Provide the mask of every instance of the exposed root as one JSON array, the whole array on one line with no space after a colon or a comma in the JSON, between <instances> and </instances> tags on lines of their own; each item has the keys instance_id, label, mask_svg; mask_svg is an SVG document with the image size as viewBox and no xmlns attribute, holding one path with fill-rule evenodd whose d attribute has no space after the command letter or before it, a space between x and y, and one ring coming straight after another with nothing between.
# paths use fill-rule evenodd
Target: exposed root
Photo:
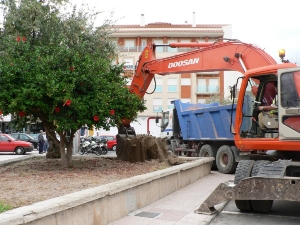
<instances>
[{"instance_id":1,"label":"exposed root","mask_svg":"<svg viewBox=\"0 0 300 225\"><path fill-rule=\"evenodd\" d=\"M157 159L161 162L165 161L169 163L169 165L177 165L181 163L177 156L171 155L168 151L166 147L166 138L157 138L153 136L149 135L141 135L133 136L129 138L125 136L121 135L117 135L117 148L116 152L118 159L131 162L142 162L148 160Z\"/></svg>"}]
</instances>

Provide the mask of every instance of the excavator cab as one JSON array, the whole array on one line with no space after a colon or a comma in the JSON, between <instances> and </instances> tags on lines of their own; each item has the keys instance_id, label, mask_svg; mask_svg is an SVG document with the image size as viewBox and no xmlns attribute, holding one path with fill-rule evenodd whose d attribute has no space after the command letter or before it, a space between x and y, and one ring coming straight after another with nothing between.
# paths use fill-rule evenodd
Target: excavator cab
<instances>
[{"instance_id":1,"label":"excavator cab","mask_svg":"<svg viewBox=\"0 0 300 225\"><path fill-rule=\"evenodd\" d=\"M278 136L278 113L272 112L272 115L268 112L259 110L259 106L270 106L273 102L276 96L275 88L274 84L277 83L277 76L272 74L267 76L259 77L253 79L249 79L246 89L244 97L243 108L243 120L241 128L241 137L248 138L253 138L274 137ZM255 82L252 81L255 80Z\"/></svg>"}]
</instances>

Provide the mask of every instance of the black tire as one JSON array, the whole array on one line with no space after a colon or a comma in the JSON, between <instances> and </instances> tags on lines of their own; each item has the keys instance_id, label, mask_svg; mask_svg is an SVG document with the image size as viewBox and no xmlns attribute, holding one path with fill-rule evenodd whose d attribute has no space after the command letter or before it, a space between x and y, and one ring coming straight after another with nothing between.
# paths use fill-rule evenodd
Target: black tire
<instances>
[{"instance_id":1,"label":"black tire","mask_svg":"<svg viewBox=\"0 0 300 225\"><path fill-rule=\"evenodd\" d=\"M102 152L100 147L97 147L94 152L96 152L94 153L98 156L101 155Z\"/></svg>"},{"instance_id":2,"label":"black tire","mask_svg":"<svg viewBox=\"0 0 300 225\"><path fill-rule=\"evenodd\" d=\"M251 176L252 169L255 162L254 160L243 160L239 162L236 169L234 181L234 184L237 184L243 179ZM252 211L251 201L249 200L235 200L236 206L239 210L244 211Z\"/></svg>"},{"instance_id":3,"label":"black tire","mask_svg":"<svg viewBox=\"0 0 300 225\"><path fill-rule=\"evenodd\" d=\"M115 144L112 148L112 151L116 151L116 145Z\"/></svg>"},{"instance_id":4,"label":"black tire","mask_svg":"<svg viewBox=\"0 0 300 225\"><path fill-rule=\"evenodd\" d=\"M15 149L15 153L18 155L23 155L25 152L23 148L22 147L18 147Z\"/></svg>"},{"instance_id":5,"label":"black tire","mask_svg":"<svg viewBox=\"0 0 300 225\"><path fill-rule=\"evenodd\" d=\"M109 150L105 147L100 148L102 149L102 154L105 155L106 155L108 151Z\"/></svg>"},{"instance_id":6,"label":"black tire","mask_svg":"<svg viewBox=\"0 0 300 225\"><path fill-rule=\"evenodd\" d=\"M257 174L258 174L261 167L270 163L270 161L266 160L259 160L255 161L255 162L252 169L251 176L252 177L257 176Z\"/></svg>"},{"instance_id":7,"label":"black tire","mask_svg":"<svg viewBox=\"0 0 300 225\"><path fill-rule=\"evenodd\" d=\"M217 169L216 160L217 148L216 150L213 146L206 144L202 146L199 152L199 157L214 157L215 159L215 160L211 162L211 169L213 170Z\"/></svg>"},{"instance_id":8,"label":"black tire","mask_svg":"<svg viewBox=\"0 0 300 225\"><path fill-rule=\"evenodd\" d=\"M252 208L255 212L266 213L270 212L273 204L273 200L251 200L251 204ZM270 163L270 161L266 160L257 160L254 165L251 173L251 177L253 177L257 175L258 174L261 167Z\"/></svg>"},{"instance_id":9,"label":"black tire","mask_svg":"<svg viewBox=\"0 0 300 225\"><path fill-rule=\"evenodd\" d=\"M237 165L234 154L231 149L230 146L224 145L218 149L216 157L216 164L219 171L220 172L226 174L234 173L235 170Z\"/></svg>"},{"instance_id":10,"label":"black tire","mask_svg":"<svg viewBox=\"0 0 300 225\"><path fill-rule=\"evenodd\" d=\"M84 147L83 149L81 145L78 153L81 155L83 155L85 152Z\"/></svg>"}]
</instances>

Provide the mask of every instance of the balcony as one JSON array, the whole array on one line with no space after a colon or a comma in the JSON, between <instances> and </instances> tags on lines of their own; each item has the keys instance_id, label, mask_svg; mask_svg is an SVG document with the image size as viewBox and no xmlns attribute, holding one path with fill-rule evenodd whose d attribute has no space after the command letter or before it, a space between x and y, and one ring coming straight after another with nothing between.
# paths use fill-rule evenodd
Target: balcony
<instances>
[{"instance_id":1,"label":"balcony","mask_svg":"<svg viewBox=\"0 0 300 225\"><path fill-rule=\"evenodd\" d=\"M195 50L197 49L191 48L172 48L165 46L159 46L161 47L156 47L156 51L157 53L161 52L172 53L189 52L190 51ZM119 45L118 48L119 51L122 52L142 52L146 46L125 46Z\"/></svg>"},{"instance_id":2,"label":"balcony","mask_svg":"<svg viewBox=\"0 0 300 225\"><path fill-rule=\"evenodd\" d=\"M218 85L201 85L203 86L199 85L201 86L197 86L197 90L196 94L218 94L220 90Z\"/></svg>"}]
</instances>

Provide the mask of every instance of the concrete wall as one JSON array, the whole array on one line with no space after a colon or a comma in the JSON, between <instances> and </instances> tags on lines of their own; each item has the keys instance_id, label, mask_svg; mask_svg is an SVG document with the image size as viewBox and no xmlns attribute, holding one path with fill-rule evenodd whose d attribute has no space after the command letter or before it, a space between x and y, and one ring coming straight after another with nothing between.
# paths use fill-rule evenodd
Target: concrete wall
<instances>
[{"instance_id":1,"label":"concrete wall","mask_svg":"<svg viewBox=\"0 0 300 225\"><path fill-rule=\"evenodd\" d=\"M0 225L14 224L49 225L103 225L123 217L129 213L147 205L165 196L194 182L210 173L210 162L214 158L196 158L196 160L169 168L142 175L137 176L97 187L70 194L60 197L36 203L32 205L19 208L0 214Z\"/></svg>"}]
</instances>

